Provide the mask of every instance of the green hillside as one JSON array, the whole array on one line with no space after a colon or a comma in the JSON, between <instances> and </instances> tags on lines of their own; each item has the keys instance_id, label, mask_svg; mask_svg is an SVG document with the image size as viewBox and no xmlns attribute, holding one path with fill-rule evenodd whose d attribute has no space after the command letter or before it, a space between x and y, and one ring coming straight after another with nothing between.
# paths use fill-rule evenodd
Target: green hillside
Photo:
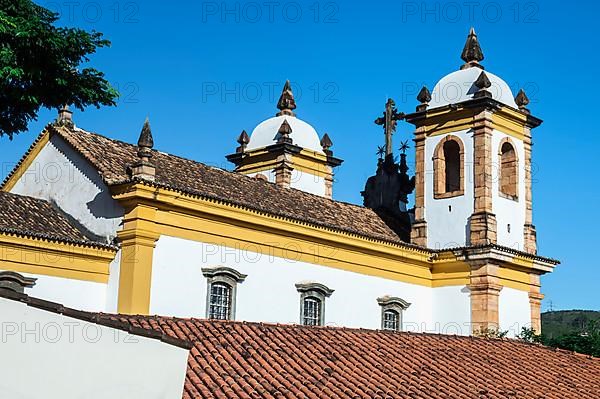
<instances>
[{"instance_id":1,"label":"green hillside","mask_svg":"<svg viewBox=\"0 0 600 399\"><path fill-rule=\"evenodd\" d=\"M549 338L553 338L574 333L579 333L587 331L591 324L595 321L600 320L600 311L578 310L568 310L566 311L553 311L542 313L542 331L545 336Z\"/></svg>"}]
</instances>

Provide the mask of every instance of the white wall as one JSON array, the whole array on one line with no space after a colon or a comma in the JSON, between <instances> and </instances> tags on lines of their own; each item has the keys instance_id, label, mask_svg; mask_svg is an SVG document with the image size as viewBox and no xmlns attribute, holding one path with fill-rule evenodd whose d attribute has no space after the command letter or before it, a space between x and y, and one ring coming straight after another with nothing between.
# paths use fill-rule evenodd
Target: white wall
<instances>
[{"instance_id":1,"label":"white wall","mask_svg":"<svg viewBox=\"0 0 600 399\"><path fill-rule=\"evenodd\" d=\"M20 398L111 399L116 398L147 399L182 398L189 351L157 340L134 335L34 308L22 303L0 298L1 343L0 348L3 360L0 364L0 390L2 397L15 399Z\"/></svg>"},{"instance_id":2,"label":"white wall","mask_svg":"<svg viewBox=\"0 0 600 399\"><path fill-rule=\"evenodd\" d=\"M467 245L467 230L468 220L474 210L473 173L473 139L471 130L461 131L451 133L462 141L465 150L464 181L464 195L445 199L434 199L434 176L433 159L436 146L446 135L434 136L426 139L425 144L425 217L427 221L427 244L430 249L446 248Z\"/></svg>"},{"instance_id":3,"label":"white wall","mask_svg":"<svg viewBox=\"0 0 600 399\"><path fill-rule=\"evenodd\" d=\"M157 243L154 254L150 314L205 318L207 282L200 268L221 265L227 266L249 276L237 288L236 320L287 323L299 323L300 296L295 287L299 281L314 280L336 291L326 301L325 322L329 325L378 329L381 325L381 310L376 298L386 295L397 296L412 304L404 313L404 322L418 325L427 330L431 325L431 288L359 274L327 267L257 253L250 248L244 249L229 248L185 240L166 236L162 236Z\"/></svg>"},{"instance_id":4,"label":"white wall","mask_svg":"<svg viewBox=\"0 0 600 399\"><path fill-rule=\"evenodd\" d=\"M531 327L531 313L528 292L507 287L503 287L500 292L499 303L499 317L500 331L508 331L508 336L513 337L521 332L522 327Z\"/></svg>"},{"instance_id":5,"label":"white wall","mask_svg":"<svg viewBox=\"0 0 600 399\"><path fill-rule=\"evenodd\" d=\"M470 291L466 286L449 286L436 288L432 289L433 299L433 305L432 318L436 324L435 331L443 334L470 335L472 331L471 320Z\"/></svg>"},{"instance_id":6,"label":"white wall","mask_svg":"<svg viewBox=\"0 0 600 399\"><path fill-rule=\"evenodd\" d=\"M107 242L115 236L123 215L123 210L112 198L107 188L96 170L59 136L52 136L50 140L41 151L34 161L12 189L13 193L45 199L54 202L66 213L70 215L88 230L94 234L105 238Z\"/></svg>"},{"instance_id":7,"label":"white wall","mask_svg":"<svg viewBox=\"0 0 600 399\"><path fill-rule=\"evenodd\" d=\"M325 178L297 170L293 170L292 173L291 182L290 186L296 189L314 194L324 196L326 191ZM248 176L254 177L258 174L261 174L267 177L269 182L275 183L275 172L272 170L248 174Z\"/></svg>"},{"instance_id":8,"label":"white wall","mask_svg":"<svg viewBox=\"0 0 600 399\"><path fill-rule=\"evenodd\" d=\"M291 187L303 191L322 196L324 196L326 191L326 185L324 177L322 177L305 172L295 170L292 172L291 183Z\"/></svg>"},{"instance_id":9,"label":"white wall","mask_svg":"<svg viewBox=\"0 0 600 399\"><path fill-rule=\"evenodd\" d=\"M119 250L113 260L109 266L109 276L108 283L106 286L106 303L105 312L112 313L117 313L118 305L118 300L119 280L120 272L121 250Z\"/></svg>"},{"instance_id":10,"label":"white wall","mask_svg":"<svg viewBox=\"0 0 600 399\"><path fill-rule=\"evenodd\" d=\"M522 141L509 136L501 131L495 130L492 139L493 175L494 176L492 189L493 197L493 212L495 213L497 222L497 239L498 244L519 250L524 250L524 234L525 212L526 208L525 203L525 177L524 146ZM499 153L500 149L500 142L508 136L514 147L518 157L518 200L514 200L499 196L500 188L499 175L501 162ZM508 225L510 225L510 233L508 230Z\"/></svg>"},{"instance_id":11,"label":"white wall","mask_svg":"<svg viewBox=\"0 0 600 399\"><path fill-rule=\"evenodd\" d=\"M63 304L68 307L72 307L77 309L98 312L106 312L107 292L107 284L80 280L18 272L24 276L38 279L34 287L26 289L26 294L38 298Z\"/></svg>"}]
</instances>

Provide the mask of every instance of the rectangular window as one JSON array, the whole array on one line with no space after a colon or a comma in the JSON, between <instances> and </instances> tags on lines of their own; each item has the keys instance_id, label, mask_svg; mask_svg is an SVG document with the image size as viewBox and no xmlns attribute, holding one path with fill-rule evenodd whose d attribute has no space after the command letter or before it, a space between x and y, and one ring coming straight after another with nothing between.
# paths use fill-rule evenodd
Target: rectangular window
<instances>
[{"instance_id":1,"label":"rectangular window","mask_svg":"<svg viewBox=\"0 0 600 399\"><path fill-rule=\"evenodd\" d=\"M321 302L319 299L312 297L308 297L304 299L303 314L303 324L309 326L317 326L321 325Z\"/></svg>"},{"instance_id":2,"label":"rectangular window","mask_svg":"<svg viewBox=\"0 0 600 399\"><path fill-rule=\"evenodd\" d=\"M383 330L394 331L399 331L400 329L399 317L399 313L393 310L387 310L383 312Z\"/></svg>"},{"instance_id":3,"label":"rectangular window","mask_svg":"<svg viewBox=\"0 0 600 399\"><path fill-rule=\"evenodd\" d=\"M225 320L229 320L231 313L231 287L224 283L213 283L211 286L209 310L209 314L208 317L212 319Z\"/></svg>"}]
</instances>

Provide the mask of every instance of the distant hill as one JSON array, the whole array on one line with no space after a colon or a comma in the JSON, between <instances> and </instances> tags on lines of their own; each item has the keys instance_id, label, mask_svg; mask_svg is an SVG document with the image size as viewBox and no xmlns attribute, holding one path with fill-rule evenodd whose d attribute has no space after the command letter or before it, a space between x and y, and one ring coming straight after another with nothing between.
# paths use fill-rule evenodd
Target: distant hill
<instances>
[{"instance_id":1,"label":"distant hill","mask_svg":"<svg viewBox=\"0 0 600 399\"><path fill-rule=\"evenodd\" d=\"M600 320L600 311L580 310L568 310L564 311L552 311L541 313L542 323L542 331L544 335L549 338L554 338L572 333L578 333L585 330L591 321Z\"/></svg>"}]
</instances>

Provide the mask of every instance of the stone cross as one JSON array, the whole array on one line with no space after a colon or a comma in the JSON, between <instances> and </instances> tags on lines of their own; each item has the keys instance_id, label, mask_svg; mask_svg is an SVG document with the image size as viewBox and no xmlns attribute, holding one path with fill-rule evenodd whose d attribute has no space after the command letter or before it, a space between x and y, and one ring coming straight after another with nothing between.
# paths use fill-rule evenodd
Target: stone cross
<instances>
[{"instance_id":1,"label":"stone cross","mask_svg":"<svg viewBox=\"0 0 600 399\"><path fill-rule=\"evenodd\" d=\"M386 103L385 110L382 116L376 119L375 124L383 126L385 135L385 151L386 157L392 154L392 136L396 129L397 121L404 118L405 114L401 112L398 112L395 106L395 102L391 99L388 99Z\"/></svg>"}]
</instances>

